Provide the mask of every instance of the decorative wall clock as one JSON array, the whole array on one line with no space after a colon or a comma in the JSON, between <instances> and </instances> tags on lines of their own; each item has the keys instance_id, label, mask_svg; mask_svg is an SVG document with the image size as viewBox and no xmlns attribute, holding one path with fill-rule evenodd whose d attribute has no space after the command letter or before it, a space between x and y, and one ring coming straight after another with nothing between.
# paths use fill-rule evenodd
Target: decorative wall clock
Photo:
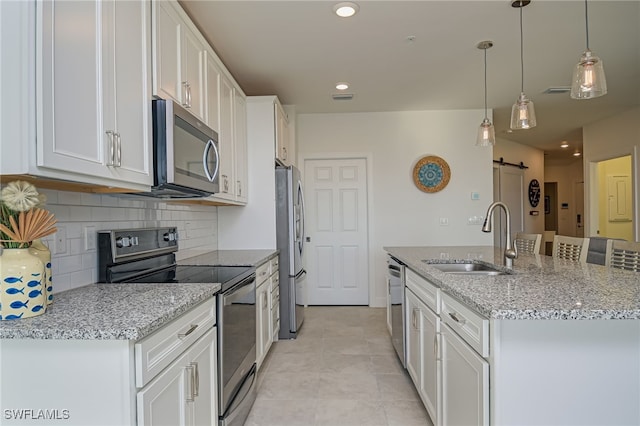
<instances>
[{"instance_id":1,"label":"decorative wall clock","mask_svg":"<svg viewBox=\"0 0 640 426\"><path fill-rule=\"evenodd\" d=\"M528 194L530 205L533 207L537 207L539 203L541 191L539 182L535 179L532 179L529 184L528 190Z\"/></svg>"},{"instance_id":2,"label":"decorative wall clock","mask_svg":"<svg viewBox=\"0 0 640 426\"><path fill-rule=\"evenodd\" d=\"M432 193L440 191L446 187L450 179L450 170L449 166L445 160L437 156L426 156L418 160L413 170L413 179L416 186L422 191Z\"/></svg>"}]
</instances>

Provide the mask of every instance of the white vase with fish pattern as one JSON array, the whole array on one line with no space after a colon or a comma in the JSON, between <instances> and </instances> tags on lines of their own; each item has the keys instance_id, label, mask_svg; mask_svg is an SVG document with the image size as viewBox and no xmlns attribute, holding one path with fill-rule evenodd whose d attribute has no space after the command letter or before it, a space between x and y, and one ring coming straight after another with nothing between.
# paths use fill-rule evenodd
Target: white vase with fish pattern
<instances>
[{"instance_id":1,"label":"white vase with fish pattern","mask_svg":"<svg viewBox=\"0 0 640 426\"><path fill-rule=\"evenodd\" d=\"M5 248L1 250L0 261L0 320L12 320L32 317L43 314L46 310L47 303L45 294L46 288L46 272L44 263L28 249L9 249Z\"/></svg>"},{"instance_id":2,"label":"white vase with fish pattern","mask_svg":"<svg viewBox=\"0 0 640 426\"><path fill-rule=\"evenodd\" d=\"M51 304L53 301L53 287L52 274L51 253L47 246L39 239L35 239L29 249L34 255L40 259L45 266L45 277L43 293L44 293L47 305Z\"/></svg>"}]
</instances>

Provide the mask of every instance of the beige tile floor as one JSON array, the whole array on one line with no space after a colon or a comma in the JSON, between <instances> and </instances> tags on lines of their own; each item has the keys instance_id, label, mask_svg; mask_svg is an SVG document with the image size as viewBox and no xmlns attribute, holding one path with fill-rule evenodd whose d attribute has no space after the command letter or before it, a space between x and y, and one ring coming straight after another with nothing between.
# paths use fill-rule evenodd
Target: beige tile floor
<instances>
[{"instance_id":1,"label":"beige tile floor","mask_svg":"<svg viewBox=\"0 0 640 426\"><path fill-rule=\"evenodd\" d=\"M399 362L391 344L386 325L386 310L382 308L354 307L307 307L305 313L305 320L297 339L275 342L258 375L258 389L257 398L246 422L245 426L288 426L292 425L317 426L432 425L430 420L408 375Z\"/></svg>"}]
</instances>

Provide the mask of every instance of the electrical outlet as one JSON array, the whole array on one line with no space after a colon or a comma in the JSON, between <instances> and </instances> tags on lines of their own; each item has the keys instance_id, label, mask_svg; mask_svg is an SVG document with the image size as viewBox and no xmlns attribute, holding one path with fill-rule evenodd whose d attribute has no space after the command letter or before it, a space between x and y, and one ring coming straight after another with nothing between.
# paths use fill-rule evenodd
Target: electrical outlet
<instances>
[{"instance_id":1,"label":"electrical outlet","mask_svg":"<svg viewBox=\"0 0 640 426\"><path fill-rule=\"evenodd\" d=\"M448 218L441 217L440 219L439 217L439 222L440 226L447 226L449 225L449 221Z\"/></svg>"},{"instance_id":2,"label":"electrical outlet","mask_svg":"<svg viewBox=\"0 0 640 426\"><path fill-rule=\"evenodd\" d=\"M468 225L482 225L484 220L483 216L472 216L468 218Z\"/></svg>"},{"instance_id":3,"label":"electrical outlet","mask_svg":"<svg viewBox=\"0 0 640 426\"><path fill-rule=\"evenodd\" d=\"M67 239L66 228L58 225L57 227L57 231L54 236L54 254L65 254L67 251Z\"/></svg>"},{"instance_id":4,"label":"electrical outlet","mask_svg":"<svg viewBox=\"0 0 640 426\"><path fill-rule=\"evenodd\" d=\"M84 238L84 246L87 251L96 249L96 227L94 226L85 226L83 230Z\"/></svg>"}]
</instances>

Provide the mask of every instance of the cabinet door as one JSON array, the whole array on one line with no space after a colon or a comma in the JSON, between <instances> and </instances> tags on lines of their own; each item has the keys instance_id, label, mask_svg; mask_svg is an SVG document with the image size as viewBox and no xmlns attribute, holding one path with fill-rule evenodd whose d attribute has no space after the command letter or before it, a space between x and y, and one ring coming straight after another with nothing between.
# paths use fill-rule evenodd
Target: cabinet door
<instances>
[{"instance_id":1,"label":"cabinet door","mask_svg":"<svg viewBox=\"0 0 640 426\"><path fill-rule=\"evenodd\" d=\"M164 1L153 1L152 5L153 9L153 19L155 30L152 49L153 55L153 94L163 99L172 99L182 104L181 65L181 60L180 56L182 23L178 14L170 2Z\"/></svg>"},{"instance_id":2,"label":"cabinet door","mask_svg":"<svg viewBox=\"0 0 640 426\"><path fill-rule=\"evenodd\" d=\"M275 103L276 137L276 157L288 166L290 163L288 156L288 122L287 117L281 105L277 102Z\"/></svg>"},{"instance_id":3,"label":"cabinet door","mask_svg":"<svg viewBox=\"0 0 640 426\"><path fill-rule=\"evenodd\" d=\"M215 131L219 133L220 131L219 119L220 105L220 77L221 73L217 63L214 59L214 54L209 50L205 51L206 61L205 83L205 87L206 121L207 125Z\"/></svg>"},{"instance_id":4,"label":"cabinet door","mask_svg":"<svg viewBox=\"0 0 640 426\"><path fill-rule=\"evenodd\" d=\"M234 119L235 127L235 153L236 199L237 201L246 203L248 198L248 163L247 140L246 101L244 96L238 90L234 90L235 110Z\"/></svg>"},{"instance_id":5,"label":"cabinet door","mask_svg":"<svg viewBox=\"0 0 640 426\"><path fill-rule=\"evenodd\" d=\"M187 424L196 425L216 425L218 420L217 403L217 395L216 336L214 327L213 331L208 332L201 340L192 347L189 365L194 369L193 372L195 381L194 385L195 395L192 402L188 405L189 420Z\"/></svg>"},{"instance_id":6,"label":"cabinet door","mask_svg":"<svg viewBox=\"0 0 640 426\"><path fill-rule=\"evenodd\" d=\"M117 164L111 168L113 174L123 180L151 185L153 180L150 170L152 146L150 96L150 64L149 45L151 29L150 12L150 2L139 1L117 1L111 2L114 11L113 34L114 55L112 76L115 81L115 98L114 102L115 120L114 127L104 127L114 130L118 139L116 150Z\"/></svg>"},{"instance_id":7,"label":"cabinet door","mask_svg":"<svg viewBox=\"0 0 640 426\"><path fill-rule=\"evenodd\" d=\"M220 120L219 147L221 160L220 169L220 191L216 196L231 200L235 198L234 179L234 135L233 131L234 125L233 119L234 101L233 87L230 81L223 75L220 81Z\"/></svg>"},{"instance_id":8,"label":"cabinet door","mask_svg":"<svg viewBox=\"0 0 640 426\"><path fill-rule=\"evenodd\" d=\"M101 70L99 66L102 62L100 49L102 45L102 3L95 1L74 2L70 1L42 1L42 32L40 57L42 70L40 112L42 130L38 142L37 165L98 176L104 174L104 162L107 140L102 128Z\"/></svg>"},{"instance_id":9,"label":"cabinet door","mask_svg":"<svg viewBox=\"0 0 640 426\"><path fill-rule=\"evenodd\" d=\"M489 363L482 358L451 330L447 325L443 324L441 328L441 337L442 399L442 420L440 424L447 425L489 425Z\"/></svg>"},{"instance_id":10,"label":"cabinet door","mask_svg":"<svg viewBox=\"0 0 640 426\"><path fill-rule=\"evenodd\" d=\"M265 315L265 311L264 306L266 302L266 293L269 287L268 280L256 289L256 352L257 366L259 369L266 354L265 347L267 342L264 331L265 327L268 327L268 319Z\"/></svg>"},{"instance_id":11,"label":"cabinet door","mask_svg":"<svg viewBox=\"0 0 640 426\"><path fill-rule=\"evenodd\" d=\"M420 318L421 332L420 336L422 352L421 353L421 363L422 367L420 385L418 389L420 395L434 424L439 426L439 410L438 399L440 391L440 365L438 349L438 343L440 327L440 319L432 310L425 305L422 305L420 311Z\"/></svg>"},{"instance_id":12,"label":"cabinet door","mask_svg":"<svg viewBox=\"0 0 640 426\"><path fill-rule=\"evenodd\" d=\"M187 417L187 400L190 384L187 377L191 374L186 355L184 355L172 364L137 394L137 422L138 426L175 425L185 425Z\"/></svg>"},{"instance_id":13,"label":"cabinet door","mask_svg":"<svg viewBox=\"0 0 640 426\"><path fill-rule=\"evenodd\" d=\"M205 68L204 61L204 56L205 48L203 44L192 30L191 31L185 24L183 32L183 42L182 47L183 51L182 64L183 105L193 114L202 121L207 120L204 114L203 79L203 73Z\"/></svg>"},{"instance_id":14,"label":"cabinet door","mask_svg":"<svg viewBox=\"0 0 640 426\"><path fill-rule=\"evenodd\" d=\"M417 389L420 389L421 371L421 357L420 334L420 313L419 300L411 291L407 289L405 299L406 312L405 329L407 369Z\"/></svg>"}]
</instances>

